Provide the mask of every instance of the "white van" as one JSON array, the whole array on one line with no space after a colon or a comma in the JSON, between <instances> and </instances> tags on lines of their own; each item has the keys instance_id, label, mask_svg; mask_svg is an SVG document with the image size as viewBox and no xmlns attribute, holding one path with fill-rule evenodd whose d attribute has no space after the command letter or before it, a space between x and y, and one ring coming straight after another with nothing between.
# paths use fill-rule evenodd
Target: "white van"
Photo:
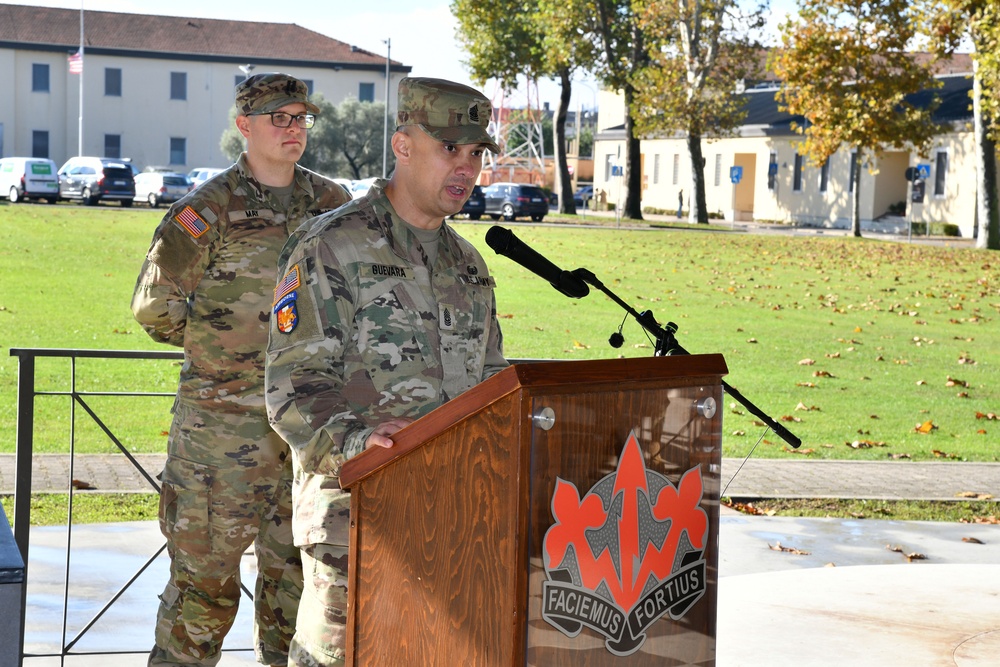
<instances>
[{"instance_id":1,"label":"white van","mask_svg":"<svg viewBox=\"0 0 1000 667\"><path fill-rule=\"evenodd\" d=\"M55 164L52 160L41 158L9 157L0 159L0 196L6 196L12 204L22 200L37 199L44 199L54 204L59 198L59 182Z\"/></svg>"}]
</instances>

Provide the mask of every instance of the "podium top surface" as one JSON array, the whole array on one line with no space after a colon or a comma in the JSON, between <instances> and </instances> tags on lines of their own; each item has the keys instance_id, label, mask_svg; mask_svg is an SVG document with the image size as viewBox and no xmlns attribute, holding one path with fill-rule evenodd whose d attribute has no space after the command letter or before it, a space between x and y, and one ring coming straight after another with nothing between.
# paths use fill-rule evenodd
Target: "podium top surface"
<instances>
[{"instance_id":1,"label":"podium top surface","mask_svg":"<svg viewBox=\"0 0 1000 667\"><path fill-rule=\"evenodd\" d=\"M536 361L514 364L414 422L394 435L394 446L388 449L379 447L369 449L345 463L341 471L340 481L342 488L347 489L400 456L405 455L448 428L517 390L540 391L562 391L566 388L613 386L637 383L667 382L695 377L707 378L716 383L729 371L721 354L709 354L574 361Z\"/></svg>"}]
</instances>

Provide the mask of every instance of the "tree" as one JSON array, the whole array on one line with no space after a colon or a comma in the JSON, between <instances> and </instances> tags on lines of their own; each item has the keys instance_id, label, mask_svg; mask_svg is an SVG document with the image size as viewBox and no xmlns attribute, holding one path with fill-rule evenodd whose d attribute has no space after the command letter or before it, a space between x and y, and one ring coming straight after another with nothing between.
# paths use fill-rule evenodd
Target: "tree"
<instances>
[{"instance_id":1,"label":"tree","mask_svg":"<svg viewBox=\"0 0 1000 667\"><path fill-rule=\"evenodd\" d=\"M626 160L625 177L627 193L624 209L625 218L642 219L641 205L642 187L640 141L635 122L634 114L636 93L635 75L646 67L648 60L640 17L644 4L643 0L587 0L588 9L579 24L579 30L593 41L597 55L591 69L605 87L622 91L626 107L625 122L625 146Z\"/></svg>"},{"instance_id":2,"label":"tree","mask_svg":"<svg viewBox=\"0 0 1000 667\"><path fill-rule=\"evenodd\" d=\"M336 107L317 94L309 99L321 109L316 124L309 132L306 150L298 164L329 177L341 176L355 180L381 175L383 151L385 106L380 102L360 102L355 98L347 98ZM232 122L221 138L220 147L224 155L235 161L245 148L244 139ZM235 120L235 107L229 114ZM386 173L392 172L391 162Z\"/></svg>"},{"instance_id":3,"label":"tree","mask_svg":"<svg viewBox=\"0 0 1000 667\"><path fill-rule=\"evenodd\" d=\"M556 109L554 150L556 165L556 190L560 195L559 211L566 213L575 213L565 148L565 131L566 113L571 95L571 77L577 66L589 58L589 43L580 37L573 22L583 0L564 0L558 3L547 0L497 0L487 3L476 0L452 0L451 9L459 24L457 35L469 54L468 64L473 80L483 86L489 78L496 78L505 91L513 91L522 75L532 82L541 77L555 77L561 81L560 99Z\"/></svg>"},{"instance_id":4,"label":"tree","mask_svg":"<svg viewBox=\"0 0 1000 667\"><path fill-rule=\"evenodd\" d=\"M706 136L731 136L742 124L747 112L744 98L736 93L737 87L746 80L760 78L762 49L754 34L763 26L766 4L747 14L740 13L733 0L693 0L686 2L671 0L650 0L639 21L648 42L650 61L636 76L635 112L637 129L645 135L657 133L683 133L686 137L691 166L693 196L689 216L690 221L707 224L709 220L706 202L702 140Z\"/></svg>"},{"instance_id":5,"label":"tree","mask_svg":"<svg viewBox=\"0 0 1000 667\"><path fill-rule=\"evenodd\" d=\"M782 48L773 60L773 70L784 83L777 94L780 109L805 117L806 126L793 126L805 139L799 145L812 165L821 165L843 145L857 149L859 167L853 170L852 233L860 237L860 167L862 163L872 169L876 158L888 147L901 148L912 147L925 156L938 129L931 119L934 108L917 108L906 102L906 96L936 86L929 63L919 63L906 51L916 33L917 20L911 0L800 0L798 17L789 19L781 28Z\"/></svg>"},{"instance_id":6,"label":"tree","mask_svg":"<svg viewBox=\"0 0 1000 667\"><path fill-rule=\"evenodd\" d=\"M964 38L973 44L973 108L977 177L977 214L979 229L976 246L982 249L1000 249L1000 195L997 188L997 142L1000 138L1000 6L993 0L937 0L932 7L929 33L934 47L943 56L952 54Z\"/></svg>"}]
</instances>

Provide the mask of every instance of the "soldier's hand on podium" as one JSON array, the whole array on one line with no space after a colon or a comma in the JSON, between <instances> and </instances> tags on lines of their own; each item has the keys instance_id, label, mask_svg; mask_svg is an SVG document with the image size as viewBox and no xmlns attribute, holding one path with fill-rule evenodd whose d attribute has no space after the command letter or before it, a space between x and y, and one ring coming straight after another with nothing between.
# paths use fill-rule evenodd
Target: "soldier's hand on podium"
<instances>
[{"instance_id":1,"label":"soldier's hand on podium","mask_svg":"<svg viewBox=\"0 0 1000 667\"><path fill-rule=\"evenodd\" d=\"M401 418L395 418L379 424L367 439L364 447L378 446L388 448L392 447L393 441L390 436L397 432L412 422L412 420Z\"/></svg>"}]
</instances>

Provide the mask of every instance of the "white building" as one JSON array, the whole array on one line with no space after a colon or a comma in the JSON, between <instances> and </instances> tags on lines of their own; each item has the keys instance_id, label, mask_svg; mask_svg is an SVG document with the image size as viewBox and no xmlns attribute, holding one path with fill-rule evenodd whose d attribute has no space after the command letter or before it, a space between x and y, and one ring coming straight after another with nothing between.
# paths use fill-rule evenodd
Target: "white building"
<instances>
[{"instance_id":1,"label":"white building","mask_svg":"<svg viewBox=\"0 0 1000 667\"><path fill-rule=\"evenodd\" d=\"M282 71L301 79L334 105L352 96L364 101L386 101L386 58L293 24L219 20L83 11L84 51L82 75L70 73L68 58L80 49L81 11L2 4L0 8L0 73L4 95L0 97L0 156L48 157L60 165L80 149L80 90L82 77L82 155L129 158L138 166L163 165L184 172L196 167L225 167L229 163L220 150L220 136L230 124L229 114L234 105L234 85L246 77L246 72ZM395 61L390 63L389 99L393 106L398 82L412 69Z\"/></svg>"},{"instance_id":2,"label":"white building","mask_svg":"<svg viewBox=\"0 0 1000 667\"><path fill-rule=\"evenodd\" d=\"M720 139L703 138L704 174L708 212L729 220L775 221L810 226L845 228L850 226L852 201L850 173L858 166L856 152L844 147L820 167L811 166L796 146L802 138L791 130L791 121L803 125L803 119L778 110L774 88L747 91L748 116L736 137ZM942 102L934 117L945 129L935 139L928 157L901 150L887 151L874 160L873 169L861 168L860 214L863 231L902 206L913 222L954 224L963 238L976 235L976 172L969 75L941 76L942 88L936 91ZM691 166L685 136L645 138L641 143L642 209L675 213L682 190L685 212L689 211L692 193ZM604 92L601 97L599 127L595 140L594 191L602 191L609 204L624 203L626 192L623 177L615 176L614 165L624 166L624 106L622 96ZM922 201L914 201L906 175L908 167L920 167L924 172ZM913 101L929 101L932 91L922 91ZM739 167L739 183L732 183L731 168Z\"/></svg>"}]
</instances>

